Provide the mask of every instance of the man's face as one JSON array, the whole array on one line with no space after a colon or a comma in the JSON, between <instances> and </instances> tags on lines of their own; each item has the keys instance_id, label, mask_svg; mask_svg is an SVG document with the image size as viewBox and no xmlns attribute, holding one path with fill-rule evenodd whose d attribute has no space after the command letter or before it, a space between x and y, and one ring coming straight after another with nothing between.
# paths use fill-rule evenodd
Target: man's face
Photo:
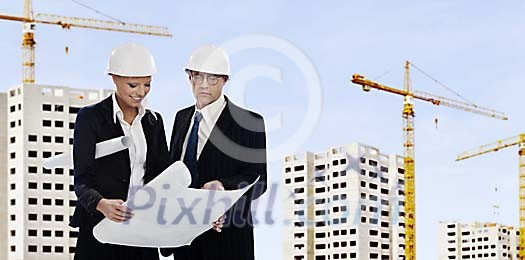
<instances>
[{"instance_id":1,"label":"man's face","mask_svg":"<svg viewBox=\"0 0 525 260\"><path fill-rule=\"evenodd\" d=\"M223 88L227 80L225 76L218 75L200 72L194 71L189 71L189 78L191 83L194 96L196 100L197 108L201 109L217 100L222 94Z\"/></svg>"}]
</instances>

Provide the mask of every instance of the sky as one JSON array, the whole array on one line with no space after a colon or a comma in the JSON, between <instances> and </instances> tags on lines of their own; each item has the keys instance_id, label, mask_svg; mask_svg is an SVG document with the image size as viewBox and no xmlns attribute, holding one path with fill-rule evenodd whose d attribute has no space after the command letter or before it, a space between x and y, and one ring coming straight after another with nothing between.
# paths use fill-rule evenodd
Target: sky
<instances>
[{"instance_id":1,"label":"sky","mask_svg":"<svg viewBox=\"0 0 525 260\"><path fill-rule=\"evenodd\" d=\"M417 255L426 259L437 259L437 223L446 220L456 220L465 222L492 221L518 226L518 165L517 146L460 162L454 162L455 156L466 150L519 134L525 125L522 103L525 61L525 2L517 0L501 1L446 0L440 1L352 1L211 1L159 1L114 0L110 1L80 0L85 4L124 22L167 26L174 37L166 38L75 28L64 30L57 26L38 24L36 30L36 83L84 88L113 88L110 78L104 74L108 56L114 47L131 41L143 44L151 50L157 62L158 72L154 77L148 105L163 115L169 137L175 112L194 103L183 68L192 50L204 44L222 45L230 55L233 77L224 91L234 102L262 114L268 123L269 181L280 185L282 156L289 154L324 151L334 146L359 142L379 148L383 154L402 154L402 97L375 91L366 93L350 82L352 74L359 73L386 85L403 88L403 62L409 60L434 78L476 104L505 112L510 120L501 121L461 111L415 101ZM21 23L0 21L0 92L21 83ZM258 259L281 259L282 214L280 188L273 209L275 224L261 224L256 227L256 254ZM68 0L34 0L34 12L101 19L109 19ZM411 70L412 88L443 96L461 99L417 71ZM0 2L0 13L23 15L22 0ZM269 204L267 194L258 205L262 208ZM499 210L494 213L494 204L499 205Z\"/></svg>"}]
</instances>

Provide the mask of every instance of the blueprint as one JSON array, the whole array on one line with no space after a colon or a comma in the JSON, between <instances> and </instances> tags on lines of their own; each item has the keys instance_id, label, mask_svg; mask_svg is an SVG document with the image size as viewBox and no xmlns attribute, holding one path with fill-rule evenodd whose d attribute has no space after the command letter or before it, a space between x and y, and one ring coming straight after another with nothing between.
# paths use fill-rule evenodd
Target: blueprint
<instances>
[{"instance_id":1,"label":"blueprint","mask_svg":"<svg viewBox=\"0 0 525 260\"><path fill-rule=\"evenodd\" d=\"M107 243L141 247L176 247L190 244L192 240L212 227L212 223L221 217L259 178L249 185L241 189L228 191L208 190L188 188L191 182L190 172L182 162L178 161L169 167L155 179L137 191L125 205L133 210L134 216L126 223L117 223L104 218L94 229L93 233L96 239L103 243Z\"/></svg>"}]
</instances>

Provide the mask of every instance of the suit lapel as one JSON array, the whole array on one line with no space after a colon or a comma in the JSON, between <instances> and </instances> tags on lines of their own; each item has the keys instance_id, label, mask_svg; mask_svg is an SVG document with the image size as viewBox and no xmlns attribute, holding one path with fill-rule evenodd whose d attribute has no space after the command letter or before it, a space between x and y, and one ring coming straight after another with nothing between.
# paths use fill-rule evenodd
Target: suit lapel
<instances>
[{"instance_id":1,"label":"suit lapel","mask_svg":"<svg viewBox=\"0 0 525 260\"><path fill-rule=\"evenodd\" d=\"M195 110L195 108L193 107L184 115L182 120L177 127L177 129L181 129L175 133L175 142L174 147L171 147L172 151L173 151L171 161L174 162L180 160L182 160L181 155L182 157L182 151L185 138L188 132L192 117L193 114Z\"/></svg>"},{"instance_id":2,"label":"suit lapel","mask_svg":"<svg viewBox=\"0 0 525 260\"><path fill-rule=\"evenodd\" d=\"M118 120L115 122L113 115L113 102L111 94L109 97L105 99L102 103L102 107L104 108L104 117L107 125L107 129L111 134L111 138L116 138L124 135L122 127ZM129 150L126 149L118 153L121 157L121 159L125 161L127 167L125 167L127 176L131 176L130 161L129 154Z\"/></svg>"},{"instance_id":3,"label":"suit lapel","mask_svg":"<svg viewBox=\"0 0 525 260\"><path fill-rule=\"evenodd\" d=\"M113 112L113 102L111 94L109 97L104 100L102 104L105 111L105 115L104 117L107 124L111 132L114 137L122 136L125 134L124 133L120 124L117 119L115 123Z\"/></svg>"},{"instance_id":4,"label":"suit lapel","mask_svg":"<svg viewBox=\"0 0 525 260\"><path fill-rule=\"evenodd\" d=\"M227 138L229 132L230 132L232 121L232 116L230 111L231 105L228 99L226 97L226 105L220 115L217 121L210 134L210 135L205 144L198 160L198 162L205 161L207 156L209 156L210 151L213 151L212 147L218 145L216 144L214 145L215 142L219 141L224 138Z\"/></svg>"},{"instance_id":5,"label":"suit lapel","mask_svg":"<svg viewBox=\"0 0 525 260\"><path fill-rule=\"evenodd\" d=\"M151 156L152 157L155 153L151 146L154 143L152 139L156 137L153 134L153 130L154 122L151 121L155 119L154 118L151 111L147 110L146 109L146 113L141 120L142 127L146 141L146 145L147 149L145 165L147 168L152 160ZM151 172L146 169L145 168L144 178L142 179L147 179L146 176Z\"/></svg>"}]
</instances>

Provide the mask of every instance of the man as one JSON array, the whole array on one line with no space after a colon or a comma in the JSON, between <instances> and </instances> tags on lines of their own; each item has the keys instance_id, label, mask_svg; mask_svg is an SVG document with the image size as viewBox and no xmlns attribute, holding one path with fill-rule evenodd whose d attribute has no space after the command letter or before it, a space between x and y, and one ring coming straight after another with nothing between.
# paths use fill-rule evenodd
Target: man
<instances>
[{"instance_id":1,"label":"man","mask_svg":"<svg viewBox=\"0 0 525 260\"><path fill-rule=\"evenodd\" d=\"M259 197L266 189L266 141L264 121L260 115L236 106L221 91L230 77L229 58L222 48L209 45L196 49L190 57L186 70L196 102L190 107L180 110L176 115L170 144L171 162L181 160L186 164L192 175L191 188L227 190L237 189L247 184L252 183L259 177L259 181L225 214L226 222L221 230L210 230L195 239L190 246L161 250L162 256L174 255L174 259L210 260L208 259L247 260L254 259L253 223L251 213L251 202Z\"/></svg>"}]
</instances>

